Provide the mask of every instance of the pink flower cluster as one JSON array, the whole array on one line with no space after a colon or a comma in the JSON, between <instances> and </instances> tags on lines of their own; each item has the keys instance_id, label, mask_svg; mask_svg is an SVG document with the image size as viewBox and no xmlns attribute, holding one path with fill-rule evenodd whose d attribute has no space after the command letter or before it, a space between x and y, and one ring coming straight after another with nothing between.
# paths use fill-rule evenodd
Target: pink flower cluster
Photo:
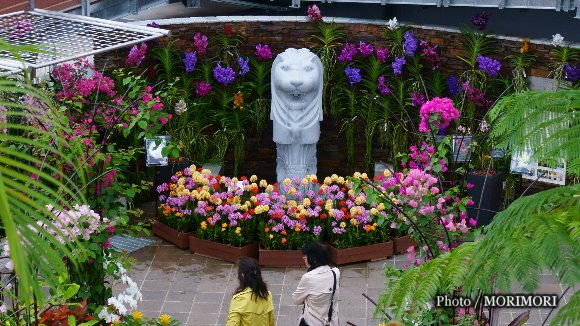
<instances>
[{"instance_id":1,"label":"pink flower cluster","mask_svg":"<svg viewBox=\"0 0 580 326\"><path fill-rule=\"evenodd\" d=\"M126 59L125 64L127 66L140 66L143 61L145 58L147 50L147 44L143 42L140 46L136 45L133 46L130 51Z\"/></svg>"},{"instance_id":2,"label":"pink flower cluster","mask_svg":"<svg viewBox=\"0 0 580 326\"><path fill-rule=\"evenodd\" d=\"M357 52L357 49L355 45L350 43L346 43L343 47L339 56L338 57L338 61L341 62L351 62L354 58Z\"/></svg>"},{"instance_id":3,"label":"pink flower cluster","mask_svg":"<svg viewBox=\"0 0 580 326\"><path fill-rule=\"evenodd\" d=\"M374 49L372 44L366 43L362 41L359 42L358 50L360 54L364 57L367 57L373 54Z\"/></svg>"},{"instance_id":4,"label":"pink flower cluster","mask_svg":"<svg viewBox=\"0 0 580 326\"><path fill-rule=\"evenodd\" d=\"M85 59L80 59L71 64L63 64L56 67L52 70L52 75L56 82L58 82L62 88L56 94L58 100L79 98L83 99L88 97L97 92L107 95L108 97L112 97L116 95L115 84L113 80L99 72L94 70L94 66Z\"/></svg>"},{"instance_id":5,"label":"pink flower cluster","mask_svg":"<svg viewBox=\"0 0 580 326\"><path fill-rule=\"evenodd\" d=\"M428 133L432 125L438 129L447 127L452 121L459 119L460 113L453 105L453 101L448 98L442 98L436 97L422 105L420 111L421 120L418 131Z\"/></svg>"},{"instance_id":6,"label":"pink flower cluster","mask_svg":"<svg viewBox=\"0 0 580 326\"><path fill-rule=\"evenodd\" d=\"M263 44L257 44L255 48L255 54L257 58L259 61L270 60L272 57L272 52L268 44L261 45Z\"/></svg>"},{"instance_id":7,"label":"pink flower cluster","mask_svg":"<svg viewBox=\"0 0 580 326\"><path fill-rule=\"evenodd\" d=\"M42 222L37 223L39 227L43 227L59 241L64 243L72 239L76 239L89 240L92 234L102 231L108 223L108 219L104 217L102 223L100 215L95 212L87 205L76 205L71 208L73 209L60 211L49 205L47 205L47 209L53 214L54 227L46 225Z\"/></svg>"},{"instance_id":8,"label":"pink flower cluster","mask_svg":"<svg viewBox=\"0 0 580 326\"><path fill-rule=\"evenodd\" d=\"M383 63L386 62L387 59L389 55L389 51L387 48L377 47L375 51L376 52L376 56L379 61Z\"/></svg>"},{"instance_id":9,"label":"pink flower cluster","mask_svg":"<svg viewBox=\"0 0 580 326\"><path fill-rule=\"evenodd\" d=\"M308 17L311 22L317 22L322 21L322 17L321 12L317 5L310 5L312 6L308 7L307 12Z\"/></svg>"},{"instance_id":10,"label":"pink flower cluster","mask_svg":"<svg viewBox=\"0 0 580 326\"><path fill-rule=\"evenodd\" d=\"M401 163L401 167L408 167L412 169L421 169L425 171L429 171L433 170L431 160L435 153L435 148L427 143L423 141L419 149L415 144L409 147L411 153L409 156L409 161ZM439 164L441 164L441 171L446 173L447 168L445 159L440 159Z\"/></svg>"},{"instance_id":11,"label":"pink flower cluster","mask_svg":"<svg viewBox=\"0 0 580 326\"><path fill-rule=\"evenodd\" d=\"M198 32L194 34L194 38L193 45L196 51L196 54L200 56L204 55L206 52L208 44L208 40L207 36Z\"/></svg>"},{"instance_id":12,"label":"pink flower cluster","mask_svg":"<svg viewBox=\"0 0 580 326\"><path fill-rule=\"evenodd\" d=\"M208 83L204 81L200 81L196 87L196 92L197 96L203 97L208 95L212 89L212 86Z\"/></svg>"}]
</instances>

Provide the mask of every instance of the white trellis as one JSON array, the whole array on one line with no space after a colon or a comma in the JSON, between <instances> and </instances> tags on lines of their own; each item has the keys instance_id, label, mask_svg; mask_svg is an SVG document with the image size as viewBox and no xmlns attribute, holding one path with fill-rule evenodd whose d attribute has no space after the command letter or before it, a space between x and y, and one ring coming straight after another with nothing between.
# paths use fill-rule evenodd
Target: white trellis
<instances>
[{"instance_id":1,"label":"white trellis","mask_svg":"<svg viewBox=\"0 0 580 326\"><path fill-rule=\"evenodd\" d=\"M11 74L19 72L17 67L33 70L71 60L109 51L115 49L129 46L158 38L168 34L167 30L136 25L71 14L37 9L31 11L23 11L0 15L0 38L12 45L25 46L34 46L41 51L29 50L19 51L18 56L6 51L0 51L0 74Z\"/></svg>"}]
</instances>

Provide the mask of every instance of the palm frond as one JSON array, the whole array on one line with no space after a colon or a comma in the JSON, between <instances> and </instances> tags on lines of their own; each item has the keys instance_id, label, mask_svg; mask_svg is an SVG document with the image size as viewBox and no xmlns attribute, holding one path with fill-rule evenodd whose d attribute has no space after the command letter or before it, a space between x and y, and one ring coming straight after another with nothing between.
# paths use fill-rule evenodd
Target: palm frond
<instances>
[{"instance_id":1,"label":"palm frond","mask_svg":"<svg viewBox=\"0 0 580 326\"><path fill-rule=\"evenodd\" d=\"M54 114L47 95L37 88L17 81L0 78L0 96L7 99L0 102L7 110L1 113L7 118L0 121L0 220L5 230L10 250L10 257L14 265L14 269L19 281L19 294L24 301L34 297L41 301L44 296L39 280L51 286L56 286L59 282L59 278L67 279L68 269L77 265L73 252L81 246L77 243L70 240L54 225L55 215L46 205L51 205L57 210L77 204L84 204L82 178L71 179L45 160L39 159L39 153L79 169L79 163L71 158L80 155L68 148L69 154L65 154L63 150L66 142L58 133L64 129L60 124L61 119ZM21 94L35 97L44 101L47 107L40 117L38 108L31 108L17 102ZM40 127L34 127L22 122L27 119L36 122ZM65 256L69 257L69 266L62 260ZM50 131L41 127L47 125L53 126ZM79 178L85 173L78 173Z\"/></svg>"}]
</instances>

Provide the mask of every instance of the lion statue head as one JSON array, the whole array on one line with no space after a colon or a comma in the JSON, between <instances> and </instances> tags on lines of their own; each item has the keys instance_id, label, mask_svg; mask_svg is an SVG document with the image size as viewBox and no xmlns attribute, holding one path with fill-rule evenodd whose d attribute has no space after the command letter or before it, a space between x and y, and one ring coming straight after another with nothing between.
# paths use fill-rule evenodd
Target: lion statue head
<instances>
[{"instance_id":1,"label":"lion statue head","mask_svg":"<svg viewBox=\"0 0 580 326\"><path fill-rule=\"evenodd\" d=\"M318 141L320 133L319 121L322 121L322 108L323 68L322 63L318 56L305 48L300 49L290 48L277 56L273 63L271 73L271 83L272 101L270 117L273 121L275 142L285 144L298 142L303 144L314 143ZM293 135L300 134L299 139Z\"/></svg>"}]
</instances>

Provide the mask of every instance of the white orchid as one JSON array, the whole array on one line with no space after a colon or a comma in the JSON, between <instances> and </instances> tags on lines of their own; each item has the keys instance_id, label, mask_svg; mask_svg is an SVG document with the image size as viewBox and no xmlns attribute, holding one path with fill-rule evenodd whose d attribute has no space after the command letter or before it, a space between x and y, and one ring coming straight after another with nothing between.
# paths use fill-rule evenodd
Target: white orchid
<instances>
[{"instance_id":1,"label":"white orchid","mask_svg":"<svg viewBox=\"0 0 580 326\"><path fill-rule=\"evenodd\" d=\"M552 40L551 44L554 46L558 47L562 47L565 46L564 37L558 33L554 35L552 35Z\"/></svg>"},{"instance_id":2,"label":"white orchid","mask_svg":"<svg viewBox=\"0 0 580 326\"><path fill-rule=\"evenodd\" d=\"M175 113L178 115L180 115L186 112L187 112L187 106L186 102L182 99L178 101L175 108Z\"/></svg>"},{"instance_id":3,"label":"white orchid","mask_svg":"<svg viewBox=\"0 0 580 326\"><path fill-rule=\"evenodd\" d=\"M396 17L391 18L393 19L388 20L387 25L387 26L390 30L394 30L398 28L399 26L399 24Z\"/></svg>"}]
</instances>

